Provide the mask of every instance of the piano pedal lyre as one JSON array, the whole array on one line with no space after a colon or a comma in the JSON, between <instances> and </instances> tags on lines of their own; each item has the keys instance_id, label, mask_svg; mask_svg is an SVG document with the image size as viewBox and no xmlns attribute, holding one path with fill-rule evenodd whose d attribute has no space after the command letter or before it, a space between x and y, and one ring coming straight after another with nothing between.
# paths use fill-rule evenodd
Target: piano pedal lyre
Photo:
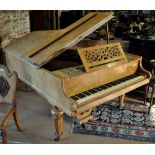
<instances>
[{"instance_id":1,"label":"piano pedal lyre","mask_svg":"<svg viewBox=\"0 0 155 155\"><path fill-rule=\"evenodd\" d=\"M54 137L54 141L60 141L62 133L63 119L63 111L56 107L53 107L51 110L52 117L54 121L55 127L56 133L55 131Z\"/></svg>"},{"instance_id":2,"label":"piano pedal lyre","mask_svg":"<svg viewBox=\"0 0 155 155\"><path fill-rule=\"evenodd\" d=\"M75 119L78 124L82 125L82 127L86 126L84 124L90 120L93 119L93 116L91 115L92 109L90 109L82 113L76 113L76 118Z\"/></svg>"},{"instance_id":3,"label":"piano pedal lyre","mask_svg":"<svg viewBox=\"0 0 155 155\"><path fill-rule=\"evenodd\" d=\"M76 118L80 120L90 115L92 111L92 109L90 109L86 111L81 113L76 113Z\"/></svg>"}]
</instances>

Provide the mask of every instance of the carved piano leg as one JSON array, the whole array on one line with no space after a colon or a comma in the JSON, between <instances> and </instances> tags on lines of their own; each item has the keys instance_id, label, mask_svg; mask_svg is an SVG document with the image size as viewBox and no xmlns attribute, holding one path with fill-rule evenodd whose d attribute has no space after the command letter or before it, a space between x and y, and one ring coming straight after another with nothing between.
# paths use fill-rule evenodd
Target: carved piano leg
<instances>
[{"instance_id":1,"label":"carved piano leg","mask_svg":"<svg viewBox=\"0 0 155 155\"><path fill-rule=\"evenodd\" d=\"M155 87L152 88L152 89L150 101L150 105L149 108L148 113L150 113L152 105L153 105L154 95L155 91Z\"/></svg>"},{"instance_id":2,"label":"carved piano leg","mask_svg":"<svg viewBox=\"0 0 155 155\"><path fill-rule=\"evenodd\" d=\"M7 144L7 138L6 133L6 129L1 129L2 142L2 144Z\"/></svg>"},{"instance_id":3,"label":"carved piano leg","mask_svg":"<svg viewBox=\"0 0 155 155\"><path fill-rule=\"evenodd\" d=\"M51 110L52 118L53 118L55 126L56 132L54 136L54 140L57 141L59 141L61 138L62 133L63 119L63 110L62 112L59 108L55 107L52 109Z\"/></svg>"},{"instance_id":4,"label":"carved piano leg","mask_svg":"<svg viewBox=\"0 0 155 155\"><path fill-rule=\"evenodd\" d=\"M119 106L119 108L122 108L124 105L125 94L124 94L120 96L119 97L119 102L118 100Z\"/></svg>"}]
</instances>

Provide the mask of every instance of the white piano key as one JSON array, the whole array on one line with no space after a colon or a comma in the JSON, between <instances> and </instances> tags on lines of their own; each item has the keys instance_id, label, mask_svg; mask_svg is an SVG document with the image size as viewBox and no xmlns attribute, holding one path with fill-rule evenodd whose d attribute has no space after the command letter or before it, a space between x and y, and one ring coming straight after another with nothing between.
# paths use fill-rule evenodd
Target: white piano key
<instances>
[{"instance_id":1,"label":"white piano key","mask_svg":"<svg viewBox=\"0 0 155 155\"><path fill-rule=\"evenodd\" d=\"M122 89L120 88L128 84L132 84L137 81L144 79L145 77L141 75L138 76L134 77L124 82L123 82L111 87L108 87L107 89L100 91L97 92L88 96L82 98L77 100L76 101L77 104L82 104L80 103L85 102L89 100L94 98L99 97L112 92L112 91L116 91L118 89ZM87 92L90 90L86 91Z\"/></svg>"}]
</instances>

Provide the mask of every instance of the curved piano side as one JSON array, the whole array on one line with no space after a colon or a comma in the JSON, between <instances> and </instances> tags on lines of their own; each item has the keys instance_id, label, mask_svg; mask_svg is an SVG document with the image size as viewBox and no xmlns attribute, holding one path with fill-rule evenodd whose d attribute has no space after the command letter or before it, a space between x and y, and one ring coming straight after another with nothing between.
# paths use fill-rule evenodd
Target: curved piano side
<instances>
[{"instance_id":1,"label":"curved piano side","mask_svg":"<svg viewBox=\"0 0 155 155\"><path fill-rule=\"evenodd\" d=\"M16 71L18 75L19 79L27 84L33 89L38 92L41 96L45 97L51 105L56 106L65 112L67 115L72 116L72 112L75 111L74 108L74 103L70 103L72 102L65 96L62 85L63 81L62 83L63 80L53 75L52 72L49 71L43 68L35 68L31 65L28 64L12 55L5 53L6 63L10 71Z\"/></svg>"}]
</instances>

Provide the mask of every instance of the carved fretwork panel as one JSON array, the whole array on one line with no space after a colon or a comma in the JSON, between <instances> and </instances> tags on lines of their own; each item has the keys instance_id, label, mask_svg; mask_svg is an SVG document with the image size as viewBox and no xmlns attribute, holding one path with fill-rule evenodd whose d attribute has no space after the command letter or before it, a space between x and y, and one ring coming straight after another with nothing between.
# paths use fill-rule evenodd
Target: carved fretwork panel
<instances>
[{"instance_id":1,"label":"carved fretwork panel","mask_svg":"<svg viewBox=\"0 0 155 155\"><path fill-rule=\"evenodd\" d=\"M86 48L78 49L79 54L85 67L86 71L90 72L89 71L89 69L102 65L114 62L121 60L123 60L127 61L126 57L120 44L121 43L114 43L110 44L103 45L91 47Z\"/></svg>"},{"instance_id":2,"label":"carved fretwork panel","mask_svg":"<svg viewBox=\"0 0 155 155\"><path fill-rule=\"evenodd\" d=\"M3 98L4 97L7 95L10 88L8 81L4 78L6 77L0 76L0 94Z\"/></svg>"},{"instance_id":3,"label":"carved fretwork panel","mask_svg":"<svg viewBox=\"0 0 155 155\"><path fill-rule=\"evenodd\" d=\"M109 61L114 58L116 59L118 57L122 56L122 53L120 51L118 46L116 45L112 47L108 47L92 50L88 50L84 51L84 54L88 63L93 64L95 62L100 62L104 60L105 61Z\"/></svg>"}]
</instances>

